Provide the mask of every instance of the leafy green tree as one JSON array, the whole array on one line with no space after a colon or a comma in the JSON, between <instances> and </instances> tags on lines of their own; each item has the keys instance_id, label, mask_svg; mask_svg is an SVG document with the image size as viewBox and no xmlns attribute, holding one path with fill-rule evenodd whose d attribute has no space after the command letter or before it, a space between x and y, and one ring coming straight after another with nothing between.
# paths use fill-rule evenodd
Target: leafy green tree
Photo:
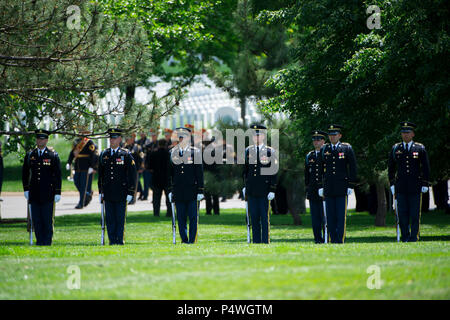
<instances>
[{"instance_id":1,"label":"leafy green tree","mask_svg":"<svg viewBox=\"0 0 450 320\"><path fill-rule=\"evenodd\" d=\"M278 90L279 94L261 105L266 111L286 111L294 118L301 133L306 136L313 128L325 128L331 123L340 123L345 127L343 140L351 143L357 156L360 182L377 185L377 208L376 225L385 225L387 202L385 195L386 177L386 159L392 145L399 140L399 122L406 120L416 122L419 127L416 134L429 150L432 166L438 160L440 170L433 170L433 177L448 178L448 161L442 161L443 148L448 148L444 142L445 136L436 133L448 131L449 81L445 71L448 67L448 9L444 1L423 2L419 1L353 1L337 2L324 0L318 1L302 0L281 10L261 13L260 20L275 23L281 22L292 29L295 45L293 52L296 63L279 72L267 82L268 87ZM381 29L369 29L366 23L369 16L366 12L367 7L374 4L381 8Z\"/></svg>"}]
</instances>

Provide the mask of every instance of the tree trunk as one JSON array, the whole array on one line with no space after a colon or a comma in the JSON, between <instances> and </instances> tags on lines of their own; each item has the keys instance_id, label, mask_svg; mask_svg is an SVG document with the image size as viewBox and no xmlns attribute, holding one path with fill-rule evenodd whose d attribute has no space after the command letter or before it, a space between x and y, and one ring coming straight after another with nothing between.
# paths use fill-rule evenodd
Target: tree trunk
<instances>
[{"instance_id":1,"label":"tree trunk","mask_svg":"<svg viewBox=\"0 0 450 320\"><path fill-rule=\"evenodd\" d=\"M132 85L126 87L125 106L124 110L124 114L127 114L132 107L134 102L136 86Z\"/></svg>"},{"instance_id":2,"label":"tree trunk","mask_svg":"<svg viewBox=\"0 0 450 320\"><path fill-rule=\"evenodd\" d=\"M301 216L300 218L300 213L306 213L305 200L304 184L302 183L300 178L296 178L298 179L294 179L290 185L286 187L287 203L288 208L293 218L294 225L302 225Z\"/></svg>"},{"instance_id":3,"label":"tree trunk","mask_svg":"<svg viewBox=\"0 0 450 320\"><path fill-rule=\"evenodd\" d=\"M385 189L384 185L382 181L378 181L377 183L376 181L377 204L377 210L375 220L375 226L385 226L386 224L387 203L385 193Z\"/></svg>"},{"instance_id":4,"label":"tree trunk","mask_svg":"<svg viewBox=\"0 0 450 320\"><path fill-rule=\"evenodd\" d=\"M245 127L246 123L246 98L241 96L240 98L239 96L239 102L241 110L241 116L242 122Z\"/></svg>"}]
</instances>

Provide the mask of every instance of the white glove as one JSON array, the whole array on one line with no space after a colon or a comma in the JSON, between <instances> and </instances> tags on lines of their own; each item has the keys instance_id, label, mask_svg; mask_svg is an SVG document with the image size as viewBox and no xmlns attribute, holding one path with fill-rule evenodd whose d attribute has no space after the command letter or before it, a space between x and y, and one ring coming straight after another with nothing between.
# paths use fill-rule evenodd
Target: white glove
<instances>
[{"instance_id":1,"label":"white glove","mask_svg":"<svg viewBox=\"0 0 450 320\"><path fill-rule=\"evenodd\" d=\"M66 170L70 170L70 166L71 167L69 163L67 163L66 166Z\"/></svg>"},{"instance_id":2,"label":"white glove","mask_svg":"<svg viewBox=\"0 0 450 320\"><path fill-rule=\"evenodd\" d=\"M127 203L132 202L130 201L134 198L133 197L132 195L127 195L126 199Z\"/></svg>"},{"instance_id":3,"label":"white glove","mask_svg":"<svg viewBox=\"0 0 450 320\"><path fill-rule=\"evenodd\" d=\"M88 174L92 174L94 170L92 169L94 168L88 168Z\"/></svg>"},{"instance_id":4,"label":"white glove","mask_svg":"<svg viewBox=\"0 0 450 320\"><path fill-rule=\"evenodd\" d=\"M172 193L171 191L168 195L169 201L170 202L172 202Z\"/></svg>"},{"instance_id":5,"label":"white glove","mask_svg":"<svg viewBox=\"0 0 450 320\"><path fill-rule=\"evenodd\" d=\"M99 202L102 203L103 195L104 194L99 194Z\"/></svg>"},{"instance_id":6,"label":"white glove","mask_svg":"<svg viewBox=\"0 0 450 320\"><path fill-rule=\"evenodd\" d=\"M349 188L347 190L347 195L351 195L353 193L353 189Z\"/></svg>"},{"instance_id":7,"label":"white glove","mask_svg":"<svg viewBox=\"0 0 450 320\"><path fill-rule=\"evenodd\" d=\"M390 187L392 195L396 194L395 193L395 186L393 185Z\"/></svg>"},{"instance_id":8,"label":"white glove","mask_svg":"<svg viewBox=\"0 0 450 320\"><path fill-rule=\"evenodd\" d=\"M319 188L318 191L319 196L322 197L323 197L323 190L324 192L323 188Z\"/></svg>"},{"instance_id":9,"label":"white glove","mask_svg":"<svg viewBox=\"0 0 450 320\"><path fill-rule=\"evenodd\" d=\"M200 201L204 199L204 195L202 194L197 194L197 201Z\"/></svg>"},{"instance_id":10,"label":"white glove","mask_svg":"<svg viewBox=\"0 0 450 320\"><path fill-rule=\"evenodd\" d=\"M27 201L29 198L29 191L25 191L24 194L24 195Z\"/></svg>"},{"instance_id":11,"label":"white glove","mask_svg":"<svg viewBox=\"0 0 450 320\"><path fill-rule=\"evenodd\" d=\"M429 188L424 186L423 186L421 190L422 193L424 193L428 192Z\"/></svg>"},{"instance_id":12,"label":"white glove","mask_svg":"<svg viewBox=\"0 0 450 320\"><path fill-rule=\"evenodd\" d=\"M245 199L245 193L246 189L245 186L242 190L243 196Z\"/></svg>"},{"instance_id":13,"label":"white glove","mask_svg":"<svg viewBox=\"0 0 450 320\"><path fill-rule=\"evenodd\" d=\"M55 195L54 198L55 203L59 202L61 198L61 195Z\"/></svg>"},{"instance_id":14,"label":"white glove","mask_svg":"<svg viewBox=\"0 0 450 320\"><path fill-rule=\"evenodd\" d=\"M267 197L269 201L273 200L275 196L275 193L273 192L269 192Z\"/></svg>"}]
</instances>

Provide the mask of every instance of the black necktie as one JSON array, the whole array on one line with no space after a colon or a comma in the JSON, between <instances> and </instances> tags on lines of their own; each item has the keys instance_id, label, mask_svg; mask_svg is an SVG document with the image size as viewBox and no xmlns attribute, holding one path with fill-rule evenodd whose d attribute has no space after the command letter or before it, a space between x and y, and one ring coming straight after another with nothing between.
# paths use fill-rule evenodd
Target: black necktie
<instances>
[{"instance_id":1,"label":"black necktie","mask_svg":"<svg viewBox=\"0 0 450 320\"><path fill-rule=\"evenodd\" d=\"M405 144L405 148L406 152L409 152L408 148L408 144L406 142Z\"/></svg>"}]
</instances>

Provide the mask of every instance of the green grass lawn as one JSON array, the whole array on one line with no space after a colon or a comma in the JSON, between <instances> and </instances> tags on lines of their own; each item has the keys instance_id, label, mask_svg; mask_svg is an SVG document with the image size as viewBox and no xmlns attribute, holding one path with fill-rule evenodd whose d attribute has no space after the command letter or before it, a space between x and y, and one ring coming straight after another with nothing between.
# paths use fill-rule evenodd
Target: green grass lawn
<instances>
[{"instance_id":1,"label":"green grass lawn","mask_svg":"<svg viewBox=\"0 0 450 320\"><path fill-rule=\"evenodd\" d=\"M179 244L172 244L171 219L166 217L154 218L150 212L130 213L127 217L125 246L100 246L100 214L74 215L56 217L54 243L51 247L29 247L25 224L0 224L0 299L450 299L449 215L438 212L422 214L421 241L417 243L396 243L392 216L388 217L388 228L373 227L373 216L350 212L347 221L347 239L344 245L315 245L312 241L311 221L308 214L303 216L304 226L293 226L291 216L271 216L270 245L247 244L244 210L222 210L221 216L205 216L203 210L200 214L199 243L191 245ZM367 289L367 281L370 275L367 270L372 264L380 267L381 289ZM66 283L70 276L67 268L74 265L80 269L81 289L69 290Z\"/></svg>"}]
</instances>

